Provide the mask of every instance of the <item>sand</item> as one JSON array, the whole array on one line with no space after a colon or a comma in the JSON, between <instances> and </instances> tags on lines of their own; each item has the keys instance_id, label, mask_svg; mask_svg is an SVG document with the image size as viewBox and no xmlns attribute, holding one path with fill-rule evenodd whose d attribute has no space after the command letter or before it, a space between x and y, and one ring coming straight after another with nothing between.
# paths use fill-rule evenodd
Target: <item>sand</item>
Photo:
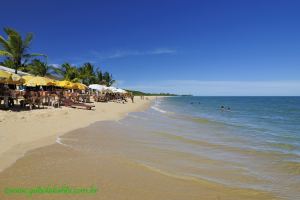
<instances>
[{"instance_id":1,"label":"sand","mask_svg":"<svg viewBox=\"0 0 300 200\"><path fill-rule=\"evenodd\" d=\"M67 137L77 134L81 135L91 126L86 127L95 121L118 120L125 116L128 112L141 111L149 107L151 101L136 99L136 103L121 104L113 103L96 103L95 111L78 110L65 108L60 109L38 110L17 113L11 112L1 112L0 116L5 119L0 121L0 144L0 165L3 170L0 174L0 199L88 199L119 200L127 199L138 200L165 200L169 199L176 200L200 200L255 200L276 199L271 195L260 191L230 187L223 185L203 180L188 180L162 173L138 164L117 153L106 151L100 153L91 151L80 151L55 142L58 136ZM93 186L98 189L96 194L36 194L30 197L20 194L7 195L3 192L7 188L29 188L53 186L59 187L64 186L86 188ZM103 129L98 139L100 147L120 148L122 143L127 142L110 135Z\"/></svg>"},{"instance_id":2,"label":"sand","mask_svg":"<svg viewBox=\"0 0 300 200\"><path fill-rule=\"evenodd\" d=\"M112 120L118 120L125 116L129 112L141 111L142 110L148 108L151 99L155 99L155 97L149 97L149 100L142 100L136 97L134 103L129 102L125 104L109 102L110 103L94 103L95 107L92 111L86 110L63 107L59 108L38 109L30 111L13 112L0 110L0 171L2 171L21 157L29 150L51 144L55 143L58 136L73 130L87 126L97 121Z\"/></svg>"},{"instance_id":3,"label":"sand","mask_svg":"<svg viewBox=\"0 0 300 200\"><path fill-rule=\"evenodd\" d=\"M145 168L116 155L106 154L98 155L91 153L84 153L76 151L61 145L55 144L31 152L26 156L18 161L11 167L0 174L0 192L6 188L13 188L17 187L28 188L32 188L40 186L63 186L87 188L93 186L99 190L96 194L79 194L75 195L59 194L46 194L34 195L30 198L25 195L7 195L0 193L0 199L84 199L123 200L127 199L134 200L197 200L201 199L206 200L256 200L273 199L269 195L254 191L235 188L235 189L204 181L194 181L171 177Z\"/></svg>"}]
</instances>

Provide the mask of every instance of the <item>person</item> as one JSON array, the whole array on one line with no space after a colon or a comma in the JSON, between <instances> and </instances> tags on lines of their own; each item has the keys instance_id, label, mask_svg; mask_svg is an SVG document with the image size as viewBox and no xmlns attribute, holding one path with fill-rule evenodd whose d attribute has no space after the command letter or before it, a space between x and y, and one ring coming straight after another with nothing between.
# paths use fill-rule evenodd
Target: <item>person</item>
<instances>
[{"instance_id":1,"label":"person","mask_svg":"<svg viewBox=\"0 0 300 200\"><path fill-rule=\"evenodd\" d=\"M225 108L222 104L221 109L222 113L225 109Z\"/></svg>"},{"instance_id":2,"label":"person","mask_svg":"<svg viewBox=\"0 0 300 200\"><path fill-rule=\"evenodd\" d=\"M134 95L131 93L130 97L132 102L133 104L134 102Z\"/></svg>"},{"instance_id":3,"label":"person","mask_svg":"<svg viewBox=\"0 0 300 200\"><path fill-rule=\"evenodd\" d=\"M12 92L7 84L5 84L3 90L4 102L5 108L10 108L14 107L14 101L12 97Z\"/></svg>"}]
</instances>

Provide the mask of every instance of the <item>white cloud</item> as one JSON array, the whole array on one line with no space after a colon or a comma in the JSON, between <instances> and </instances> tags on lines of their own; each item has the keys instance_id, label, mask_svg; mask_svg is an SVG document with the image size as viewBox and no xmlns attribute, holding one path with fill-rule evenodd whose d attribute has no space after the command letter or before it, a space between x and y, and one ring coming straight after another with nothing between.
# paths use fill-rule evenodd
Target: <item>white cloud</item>
<instances>
[{"instance_id":1,"label":"white cloud","mask_svg":"<svg viewBox=\"0 0 300 200\"><path fill-rule=\"evenodd\" d=\"M114 52L109 54L105 53L98 52L96 51L92 51L93 56L95 56L100 59L110 59L127 57L132 56L151 55L157 55L168 54L172 54L176 53L176 51L175 49L165 48L158 48L156 49L147 51L131 50L118 50Z\"/></svg>"},{"instance_id":2,"label":"white cloud","mask_svg":"<svg viewBox=\"0 0 300 200\"><path fill-rule=\"evenodd\" d=\"M157 49L156 49L150 52L147 53L151 54L171 54L176 53L176 50L167 48L159 48Z\"/></svg>"},{"instance_id":3,"label":"white cloud","mask_svg":"<svg viewBox=\"0 0 300 200\"><path fill-rule=\"evenodd\" d=\"M55 68L59 68L60 66L60 64L48 64L51 66Z\"/></svg>"},{"instance_id":4,"label":"white cloud","mask_svg":"<svg viewBox=\"0 0 300 200\"><path fill-rule=\"evenodd\" d=\"M144 83L133 85L122 85L122 87L132 89L140 90L148 92L167 92L179 94L189 94L205 96L278 96L300 96L300 81L209 81L187 80L168 80L166 81L155 81L150 84L144 84Z\"/></svg>"}]
</instances>

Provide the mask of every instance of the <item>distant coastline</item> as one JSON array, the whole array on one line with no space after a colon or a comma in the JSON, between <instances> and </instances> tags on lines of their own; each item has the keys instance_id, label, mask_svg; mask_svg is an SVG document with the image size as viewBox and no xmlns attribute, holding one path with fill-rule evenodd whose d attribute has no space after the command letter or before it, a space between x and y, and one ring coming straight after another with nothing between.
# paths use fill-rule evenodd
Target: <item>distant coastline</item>
<instances>
[{"instance_id":1,"label":"distant coastline","mask_svg":"<svg viewBox=\"0 0 300 200\"><path fill-rule=\"evenodd\" d=\"M141 91L131 90L126 89L126 91L130 92L135 96L181 96L181 95L169 93L146 93Z\"/></svg>"}]
</instances>

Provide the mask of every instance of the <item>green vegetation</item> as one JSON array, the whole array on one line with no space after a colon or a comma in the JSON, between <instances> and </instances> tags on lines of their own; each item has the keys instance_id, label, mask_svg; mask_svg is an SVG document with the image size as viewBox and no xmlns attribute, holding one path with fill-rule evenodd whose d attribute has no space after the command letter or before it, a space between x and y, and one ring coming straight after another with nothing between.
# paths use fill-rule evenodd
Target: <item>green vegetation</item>
<instances>
[{"instance_id":1,"label":"green vegetation","mask_svg":"<svg viewBox=\"0 0 300 200\"><path fill-rule=\"evenodd\" d=\"M94 84L100 84L110 86L115 83L112 75L108 72L103 72L96 67L90 63L86 63L81 66L73 66L67 62L58 67L51 66L44 62L38 59L32 59L36 56L46 56L42 54L33 53L29 53L28 51L32 42L33 37L33 33L27 33L23 40L22 37L18 32L13 29L9 28L4 28L4 32L7 34L7 39L1 36L0 37L0 56L5 58L0 64L1 65L14 69L17 75L18 70L22 70L23 72L27 72L31 74L44 77L45 76L53 78L66 80L74 82L79 82L83 83L87 85Z\"/></svg>"},{"instance_id":2,"label":"green vegetation","mask_svg":"<svg viewBox=\"0 0 300 200\"><path fill-rule=\"evenodd\" d=\"M52 68L54 72L53 74L55 74L61 77L65 80L67 80L73 82L79 82L83 83L87 85L94 84L100 84L108 86L111 86L115 81L110 73L106 72L103 73L93 65L90 63L86 63L79 67L73 66L69 63L65 63L63 64L57 68Z\"/></svg>"},{"instance_id":3,"label":"green vegetation","mask_svg":"<svg viewBox=\"0 0 300 200\"><path fill-rule=\"evenodd\" d=\"M27 71L32 74L38 76L43 76L41 77L47 76L51 76L51 74L50 70L54 68L53 67L48 65L46 64L48 63L43 62L39 61L41 60L35 59L27 66L26 71Z\"/></svg>"},{"instance_id":4,"label":"green vegetation","mask_svg":"<svg viewBox=\"0 0 300 200\"><path fill-rule=\"evenodd\" d=\"M135 96L179 96L175 94L165 93L146 93L139 91L131 90L127 90L126 88L126 91L130 92Z\"/></svg>"},{"instance_id":5,"label":"green vegetation","mask_svg":"<svg viewBox=\"0 0 300 200\"><path fill-rule=\"evenodd\" d=\"M6 57L6 61L3 63L8 67L15 69L15 73L17 74L18 69L22 67L25 67L29 59L35 56L43 56L42 54L32 53L28 53L28 50L31 44L33 38L33 34L28 32L23 40L22 37L18 32L13 29L9 28L4 28L4 32L6 33L7 37L7 39L3 38L5 37L0 36L0 45L2 48L0 51L0 56L2 56Z\"/></svg>"}]
</instances>

